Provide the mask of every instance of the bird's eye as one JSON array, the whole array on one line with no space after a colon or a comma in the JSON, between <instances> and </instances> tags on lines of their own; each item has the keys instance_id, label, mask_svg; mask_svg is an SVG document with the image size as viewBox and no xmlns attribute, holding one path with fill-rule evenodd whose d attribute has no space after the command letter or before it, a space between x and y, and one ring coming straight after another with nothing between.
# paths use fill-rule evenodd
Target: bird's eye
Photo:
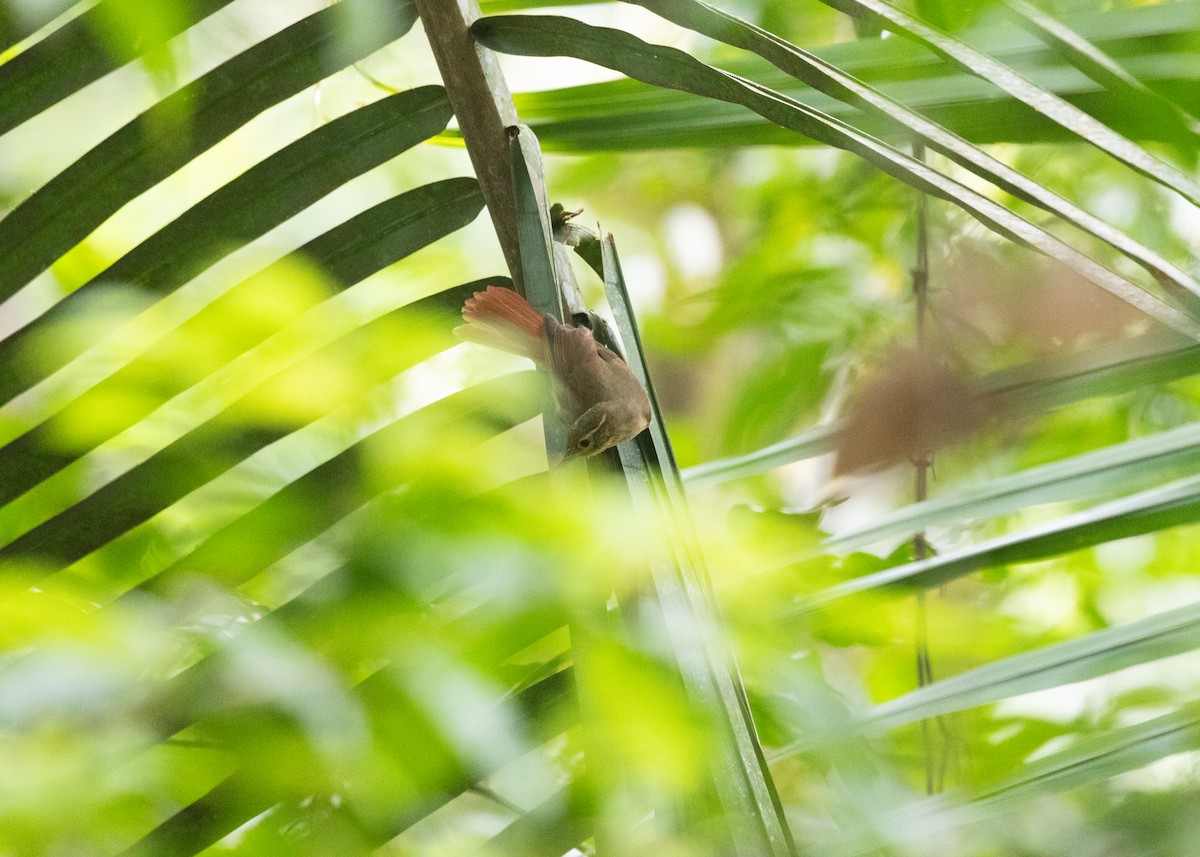
<instances>
[{"instance_id":1,"label":"bird's eye","mask_svg":"<svg viewBox=\"0 0 1200 857\"><path fill-rule=\"evenodd\" d=\"M578 443L579 447L584 448L589 448L592 442L590 438L582 438Z\"/></svg>"}]
</instances>

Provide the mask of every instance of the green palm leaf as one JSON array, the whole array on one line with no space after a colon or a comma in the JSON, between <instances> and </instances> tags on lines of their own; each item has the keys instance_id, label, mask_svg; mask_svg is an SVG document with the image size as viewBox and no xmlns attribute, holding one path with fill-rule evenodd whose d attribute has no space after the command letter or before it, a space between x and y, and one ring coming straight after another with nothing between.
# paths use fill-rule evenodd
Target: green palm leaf
<instances>
[{"instance_id":1,"label":"green palm leaf","mask_svg":"<svg viewBox=\"0 0 1200 857\"><path fill-rule=\"evenodd\" d=\"M0 359L15 362L18 370L36 367L47 373L65 364L88 344L80 338L35 361L14 361L26 344L25 335L70 316L91 297L95 288L107 283L140 288L165 296L210 266L226 248L251 241L345 183L443 130L451 115L443 89L425 86L386 98L330 122L268 158L206 198L50 308L30 326L0 342ZM38 379L14 372L3 379L0 398L6 402Z\"/></svg>"},{"instance_id":2,"label":"green palm leaf","mask_svg":"<svg viewBox=\"0 0 1200 857\"><path fill-rule=\"evenodd\" d=\"M808 52L698 0L664 3L657 0L638 0L639 4L683 26L687 26L712 38L753 51L816 90L858 107L869 115L890 120L914 133L921 140L1019 199L1029 202L1111 244L1143 266L1179 297L1200 295L1200 283L1148 248L1133 242L1125 235L954 134Z\"/></svg>"},{"instance_id":3,"label":"green palm leaf","mask_svg":"<svg viewBox=\"0 0 1200 857\"><path fill-rule=\"evenodd\" d=\"M806 145L812 141L783 131L730 105L715 105L684 93L657 89L629 79L516 95L520 112L549 150L618 150L694 145ZM811 52L817 60L859 80L871 80L882 94L976 144L999 142L1063 142L1070 138L1064 129L970 73L962 71L914 43L902 39L862 40L822 47ZM1189 39L1196 27L1196 10L1191 3L1172 3L1066 16L1063 23L1098 49L1117 55L1133 75L1154 85L1153 92L1168 91L1179 108L1194 113L1200 108L1195 92L1196 67ZM1056 51L1012 28L986 27L963 36L970 42L986 41L989 53L1041 87L1087 110L1110 127L1139 140L1179 141L1167 133L1175 125L1135 121L1127 103L1075 68ZM753 57L736 57L721 63L723 69L759 82L883 139L900 141L895 120L880 121L851 104L796 82L795 78Z\"/></svg>"},{"instance_id":4,"label":"green palm leaf","mask_svg":"<svg viewBox=\"0 0 1200 857\"><path fill-rule=\"evenodd\" d=\"M228 5L229 0L202 0L180 6L167 16L154 13L160 10L151 8L148 14L129 17L117 32L105 27L105 21L121 15L120 0L103 0L52 31L0 65L0 134L4 133L113 70L117 65L117 57L129 58L153 50L196 22ZM5 48L32 34L25 32L5 39ZM71 62L62 62L64 56L71 56ZM98 35L107 31L106 38Z\"/></svg>"},{"instance_id":5,"label":"green palm leaf","mask_svg":"<svg viewBox=\"0 0 1200 857\"><path fill-rule=\"evenodd\" d=\"M1133 494L1084 511L1064 516L1049 523L931 558L906 564L831 587L815 597L813 604L828 603L854 594L894 587L909 588L934 587L983 568L1016 563L1036 561L1107 542L1153 532L1195 522L1200 516L1200 479L1193 476Z\"/></svg>"},{"instance_id":6,"label":"green palm leaf","mask_svg":"<svg viewBox=\"0 0 1200 857\"><path fill-rule=\"evenodd\" d=\"M744 105L781 126L861 156L885 172L907 182L922 191L956 204L984 225L1006 237L1051 256L1154 319L1189 335L1200 335L1194 321L1000 205L914 159L826 115L761 86L705 65L679 50L649 45L622 31L592 27L570 19L547 16L498 16L479 20L473 30L482 42L496 49L514 53L542 56L570 55L609 67L656 85L701 94L714 99Z\"/></svg>"},{"instance_id":7,"label":"green palm leaf","mask_svg":"<svg viewBox=\"0 0 1200 857\"><path fill-rule=\"evenodd\" d=\"M1112 157L1180 194L1194 204L1200 204L1200 185L1186 175L1062 99L1030 82L1007 66L936 29L883 0L829 0L829 4L846 12L878 18L894 31L915 40L959 67L988 81L1026 105Z\"/></svg>"},{"instance_id":8,"label":"green palm leaf","mask_svg":"<svg viewBox=\"0 0 1200 857\"><path fill-rule=\"evenodd\" d=\"M322 58L322 49L334 36L335 8L331 8L303 20L232 59L162 101L97 146L41 188L0 221L0 254L12 260L0 274L0 297L9 297L90 233L119 208L271 106L317 82L331 71ZM382 30L376 42L361 45L364 54L387 43L393 34ZM414 12L407 17L408 27L416 20Z\"/></svg>"}]
</instances>

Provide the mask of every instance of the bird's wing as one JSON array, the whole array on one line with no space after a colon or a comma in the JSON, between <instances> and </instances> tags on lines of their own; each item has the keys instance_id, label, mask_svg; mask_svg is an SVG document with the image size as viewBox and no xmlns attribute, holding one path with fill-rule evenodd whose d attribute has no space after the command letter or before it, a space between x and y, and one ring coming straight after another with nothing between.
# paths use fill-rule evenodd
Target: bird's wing
<instances>
[{"instance_id":1,"label":"bird's wing","mask_svg":"<svg viewBox=\"0 0 1200 857\"><path fill-rule=\"evenodd\" d=\"M585 328L562 324L547 316L546 326L550 368L553 373L560 408L573 420L597 402L606 397L607 389L604 352L608 350L596 342L591 332Z\"/></svg>"},{"instance_id":2,"label":"bird's wing","mask_svg":"<svg viewBox=\"0 0 1200 857\"><path fill-rule=\"evenodd\" d=\"M599 357L606 362L610 363L625 364L626 362L622 357L607 347L599 343L596 343L597 352Z\"/></svg>"}]
</instances>

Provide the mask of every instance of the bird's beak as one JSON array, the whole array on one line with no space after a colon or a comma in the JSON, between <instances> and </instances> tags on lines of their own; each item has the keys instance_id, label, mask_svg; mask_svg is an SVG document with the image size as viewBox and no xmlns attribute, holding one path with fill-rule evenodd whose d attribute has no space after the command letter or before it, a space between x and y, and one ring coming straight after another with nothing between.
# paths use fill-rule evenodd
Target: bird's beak
<instances>
[{"instance_id":1,"label":"bird's beak","mask_svg":"<svg viewBox=\"0 0 1200 857\"><path fill-rule=\"evenodd\" d=\"M570 449L566 449L561 456L556 459L553 463L553 468L558 468L563 466L579 457L578 453L575 451Z\"/></svg>"}]
</instances>

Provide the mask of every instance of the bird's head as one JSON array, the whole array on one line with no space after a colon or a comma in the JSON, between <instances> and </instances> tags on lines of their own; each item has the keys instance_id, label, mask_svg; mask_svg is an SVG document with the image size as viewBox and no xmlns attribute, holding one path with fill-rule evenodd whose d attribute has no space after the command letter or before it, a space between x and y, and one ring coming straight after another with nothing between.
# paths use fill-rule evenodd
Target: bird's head
<instances>
[{"instance_id":1,"label":"bird's head","mask_svg":"<svg viewBox=\"0 0 1200 857\"><path fill-rule=\"evenodd\" d=\"M564 460L580 457L592 457L635 436L648 426L648 419L640 410L622 407L617 402L602 402L585 411L569 428Z\"/></svg>"}]
</instances>

